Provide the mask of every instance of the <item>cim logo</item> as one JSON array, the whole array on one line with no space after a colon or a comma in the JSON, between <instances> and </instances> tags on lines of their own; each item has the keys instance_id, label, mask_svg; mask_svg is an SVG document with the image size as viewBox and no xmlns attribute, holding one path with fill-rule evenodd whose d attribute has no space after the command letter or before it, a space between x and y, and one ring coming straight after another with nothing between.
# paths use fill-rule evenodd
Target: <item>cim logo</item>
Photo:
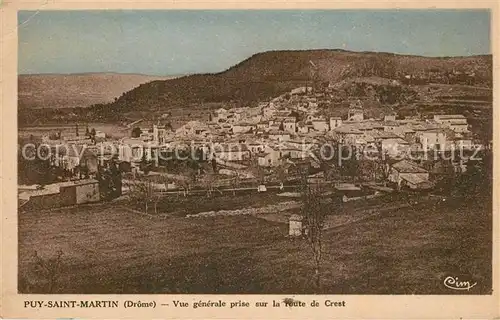
<instances>
[{"instance_id":1,"label":"cim logo","mask_svg":"<svg viewBox=\"0 0 500 320\"><path fill-rule=\"evenodd\" d=\"M448 288L453 290L464 291L469 291L478 284L475 282L462 276L461 277L457 276L447 276L444 280L444 286Z\"/></svg>"}]
</instances>

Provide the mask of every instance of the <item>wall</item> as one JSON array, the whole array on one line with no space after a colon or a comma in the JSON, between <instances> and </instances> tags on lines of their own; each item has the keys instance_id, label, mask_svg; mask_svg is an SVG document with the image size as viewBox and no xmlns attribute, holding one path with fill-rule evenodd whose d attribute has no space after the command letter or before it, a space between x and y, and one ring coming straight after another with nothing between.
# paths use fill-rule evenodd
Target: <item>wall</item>
<instances>
[{"instance_id":1,"label":"wall","mask_svg":"<svg viewBox=\"0 0 500 320\"><path fill-rule=\"evenodd\" d=\"M76 203L79 204L91 202L95 202L100 200L99 185L97 182L96 183L92 183L81 185L76 185Z\"/></svg>"},{"instance_id":2,"label":"wall","mask_svg":"<svg viewBox=\"0 0 500 320\"><path fill-rule=\"evenodd\" d=\"M76 188L73 187L75 186L65 186L67 187L62 187L61 186L59 195L60 197L60 202L59 206L67 206L76 204Z\"/></svg>"},{"instance_id":3,"label":"wall","mask_svg":"<svg viewBox=\"0 0 500 320\"><path fill-rule=\"evenodd\" d=\"M52 194L36 195L32 195L30 198L29 202L23 208L29 210L46 209L60 207L61 205L61 198L59 193L54 193Z\"/></svg>"}]
</instances>

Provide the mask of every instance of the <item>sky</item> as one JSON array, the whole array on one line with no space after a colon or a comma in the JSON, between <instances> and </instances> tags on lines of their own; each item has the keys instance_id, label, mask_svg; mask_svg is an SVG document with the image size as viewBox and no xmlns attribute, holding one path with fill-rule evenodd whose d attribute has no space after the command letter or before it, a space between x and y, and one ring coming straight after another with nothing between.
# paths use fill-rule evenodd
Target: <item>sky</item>
<instances>
[{"instance_id":1,"label":"sky","mask_svg":"<svg viewBox=\"0 0 500 320\"><path fill-rule=\"evenodd\" d=\"M430 56L464 56L480 54L490 54L490 12L486 10L280 10L127 10L81 11L19 11L18 16L18 70L19 74L105 72L136 73L167 76L222 71L256 53L271 50L340 49L355 51L373 51Z\"/></svg>"}]
</instances>

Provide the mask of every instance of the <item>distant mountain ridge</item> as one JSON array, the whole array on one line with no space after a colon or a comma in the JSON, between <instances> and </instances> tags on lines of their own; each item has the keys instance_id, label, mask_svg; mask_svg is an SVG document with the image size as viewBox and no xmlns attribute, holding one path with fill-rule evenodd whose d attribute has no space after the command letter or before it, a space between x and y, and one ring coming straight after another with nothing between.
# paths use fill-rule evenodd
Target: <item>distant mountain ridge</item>
<instances>
[{"instance_id":1,"label":"distant mountain ridge","mask_svg":"<svg viewBox=\"0 0 500 320\"><path fill-rule=\"evenodd\" d=\"M112 102L124 92L128 91L143 83L158 80L165 80L173 78L171 77L153 76L138 74L102 73L91 72L91 73L65 74L21 74L18 78L18 95L19 99L18 104L20 109L27 108L63 108L86 107L99 103L108 103Z\"/></svg>"}]
</instances>

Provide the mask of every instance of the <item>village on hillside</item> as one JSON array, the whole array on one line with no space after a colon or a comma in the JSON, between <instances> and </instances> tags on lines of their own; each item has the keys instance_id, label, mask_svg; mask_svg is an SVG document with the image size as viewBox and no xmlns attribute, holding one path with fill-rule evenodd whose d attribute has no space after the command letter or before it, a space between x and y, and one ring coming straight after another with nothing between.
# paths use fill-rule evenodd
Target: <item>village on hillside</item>
<instances>
[{"instance_id":1,"label":"village on hillside","mask_svg":"<svg viewBox=\"0 0 500 320\"><path fill-rule=\"evenodd\" d=\"M130 137L118 139L110 137L103 132L76 124L73 134L62 134L56 130L31 144L46 151L45 161L38 160L38 166L21 159L19 197L22 207L46 208L112 199L142 188L146 194L210 194L215 190L243 190L261 192L271 187L282 191L299 185L304 175L311 181L331 187L348 200L350 191L374 194L404 190L431 191L445 175L463 173L473 166L481 166L481 161L468 161L492 147L484 144L474 136L466 118L460 114L435 114L425 118L418 115L403 118L395 114L386 114L376 119L366 117L362 100L352 100L347 114L328 116L317 106L332 96L327 89L321 91L311 87L300 87L267 101L260 102L257 107L219 108L210 115L208 121L192 120L175 129L165 124L168 119L160 119L150 127L140 127L141 121L129 124ZM147 182L148 187L137 188ZM21 152L29 152L29 148L24 148Z\"/></svg>"},{"instance_id":2,"label":"village on hillside","mask_svg":"<svg viewBox=\"0 0 500 320\"><path fill-rule=\"evenodd\" d=\"M469 225L470 214L480 221L485 220L491 189L492 142L477 134L463 114L433 114L405 116L395 113L382 114L376 118L367 116L363 99L351 99L346 113L328 114L319 105L332 98L333 92L305 85L250 107L219 108L212 111L206 120L194 119L174 128L168 116L159 118L150 125L140 119L129 124L121 137L91 127L83 121L71 124L70 130L54 127L44 134L20 139L18 154L18 209L23 228L19 285L21 292L71 292L92 286L91 292L144 292L198 292L198 287L207 292L274 292L285 289L282 277L265 282L266 273L260 275L261 261L252 267L234 268L254 255L262 256L271 263L276 248L295 253L285 259L300 261L311 252L302 246L312 247L312 266L302 266L297 270L343 268L344 263L361 263L357 258L338 261L336 255L345 253L335 243L345 238L350 243L345 250L359 250L365 246L349 248L359 241L373 241L370 232L411 234L418 239L422 230L413 226L432 219L432 229L441 230L453 218ZM103 282L58 279L46 273L30 276L37 265L48 265L49 271L55 263L86 263L89 251L84 255L66 246L88 241L98 247L103 245L100 236L117 251L96 266L118 258L123 253L140 258L132 261L121 260L126 270ZM352 289L338 287L338 280L316 271L313 284L305 285L309 278L293 278L290 290L301 292L328 292L334 287L345 293ZM229 283L216 279L217 273L208 276L191 278L198 263L212 264L228 275ZM184 254L199 255L198 243L210 243L211 251L220 253L191 260L179 259L178 246L182 244ZM159 259L167 259L170 268L161 276L137 273L161 263ZM69 242L60 240L60 230L49 226L62 224L71 229L75 238ZM124 275L135 275L141 282L121 287L112 281ZM245 248L237 254L222 250L228 243ZM355 274L345 273L346 281L355 281ZM89 240L87 230L101 235ZM379 292L361 285L363 292ZM366 236L357 234L357 228L364 228ZM290 268L283 272L283 277L296 271ZM30 243L41 249L33 254ZM400 286L397 292L407 292L407 286ZM423 285L420 291L435 292ZM98 274L109 275L105 270L97 269ZM48 233L38 232L41 224ZM362 262L369 269L370 259ZM143 282L157 287L143 287ZM168 232L168 240L161 236Z\"/></svg>"}]
</instances>

